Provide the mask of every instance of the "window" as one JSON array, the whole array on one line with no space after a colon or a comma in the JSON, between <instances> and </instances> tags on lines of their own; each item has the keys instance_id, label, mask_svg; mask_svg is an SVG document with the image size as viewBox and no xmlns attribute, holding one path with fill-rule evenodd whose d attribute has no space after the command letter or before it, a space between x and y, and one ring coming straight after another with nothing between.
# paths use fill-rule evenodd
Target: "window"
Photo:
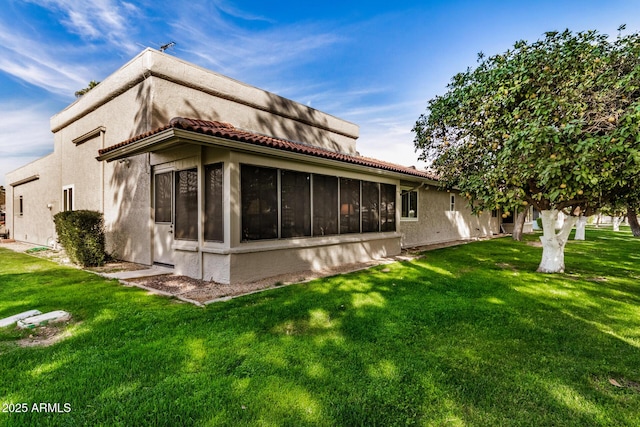
<instances>
[{"instance_id":1,"label":"window","mask_svg":"<svg viewBox=\"0 0 640 427\"><path fill-rule=\"evenodd\" d=\"M204 240L209 241L215 241L222 242L224 239L224 223L223 219L224 215L223 192L223 162L205 166L204 189L205 193L204 197L205 203L204 230Z\"/></svg>"},{"instance_id":2,"label":"window","mask_svg":"<svg viewBox=\"0 0 640 427\"><path fill-rule=\"evenodd\" d=\"M401 218L417 218L417 212L418 202L417 204L418 192L416 191L402 191L402 197Z\"/></svg>"},{"instance_id":3,"label":"window","mask_svg":"<svg viewBox=\"0 0 640 427\"><path fill-rule=\"evenodd\" d=\"M380 184L381 196L381 200L380 204L381 208L380 213L380 220L381 222L380 231L385 232L396 231L396 212L395 208L396 198L396 186L391 184Z\"/></svg>"},{"instance_id":4,"label":"window","mask_svg":"<svg viewBox=\"0 0 640 427\"><path fill-rule=\"evenodd\" d=\"M23 216L24 212L23 195L19 196L16 205L18 213L18 216Z\"/></svg>"},{"instance_id":5,"label":"window","mask_svg":"<svg viewBox=\"0 0 640 427\"><path fill-rule=\"evenodd\" d=\"M154 210L155 223L172 223L172 172L166 172L164 173L155 174L154 203L155 203Z\"/></svg>"},{"instance_id":6,"label":"window","mask_svg":"<svg viewBox=\"0 0 640 427\"><path fill-rule=\"evenodd\" d=\"M310 175L308 173L280 170L281 184L281 237L285 238L307 236L311 236L311 211L310 188Z\"/></svg>"},{"instance_id":7,"label":"window","mask_svg":"<svg viewBox=\"0 0 640 427\"><path fill-rule=\"evenodd\" d=\"M67 186L63 187L63 211L70 211L74 210L73 197L73 191L74 187L71 185L72 186Z\"/></svg>"},{"instance_id":8,"label":"window","mask_svg":"<svg viewBox=\"0 0 640 427\"><path fill-rule=\"evenodd\" d=\"M509 224L513 224L514 222L514 215L510 212L504 212L503 215L502 223ZM505 215L507 216L504 216Z\"/></svg>"},{"instance_id":9,"label":"window","mask_svg":"<svg viewBox=\"0 0 640 427\"><path fill-rule=\"evenodd\" d=\"M450 211L455 211L455 195L450 195Z\"/></svg>"},{"instance_id":10,"label":"window","mask_svg":"<svg viewBox=\"0 0 640 427\"><path fill-rule=\"evenodd\" d=\"M358 180L345 178L340 178L340 234L355 233L360 233L360 181Z\"/></svg>"},{"instance_id":11,"label":"window","mask_svg":"<svg viewBox=\"0 0 640 427\"><path fill-rule=\"evenodd\" d=\"M277 180L277 169L264 168L250 165L241 165L241 216L242 240L274 239L278 237L278 203Z\"/></svg>"},{"instance_id":12,"label":"window","mask_svg":"<svg viewBox=\"0 0 640 427\"><path fill-rule=\"evenodd\" d=\"M241 219L242 241L343 234L388 231L396 231L396 189L395 185L303 172L247 165L241 165Z\"/></svg>"},{"instance_id":13,"label":"window","mask_svg":"<svg viewBox=\"0 0 640 427\"><path fill-rule=\"evenodd\" d=\"M313 236L333 235L338 234L338 178L333 176L321 175L313 174Z\"/></svg>"},{"instance_id":14,"label":"window","mask_svg":"<svg viewBox=\"0 0 640 427\"><path fill-rule=\"evenodd\" d=\"M175 238L185 240L198 240L198 177L197 168L179 171L175 172Z\"/></svg>"},{"instance_id":15,"label":"window","mask_svg":"<svg viewBox=\"0 0 640 427\"><path fill-rule=\"evenodd\" d=\"M380 203L379 184L374 182L362 181L362 232L378 232L380 227Z\"/></svg>"}]
</instances>

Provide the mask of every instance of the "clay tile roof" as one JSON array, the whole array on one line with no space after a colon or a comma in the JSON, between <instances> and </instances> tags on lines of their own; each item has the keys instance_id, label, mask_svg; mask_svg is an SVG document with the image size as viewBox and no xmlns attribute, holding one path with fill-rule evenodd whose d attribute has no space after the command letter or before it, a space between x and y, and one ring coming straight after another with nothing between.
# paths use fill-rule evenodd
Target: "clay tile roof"
<instances>
[{"instance_id":1,"label":"clay tile roof","mask_svg":"<svg viewBox=\"0 0 640 427\"><path fill-rule=\"evenodd\" d=\"M109 147L99 150L100 156L171 128L195 132L244 143L277 149L357 165L386 170L433 180L438 180L435 175L425 171L418 170L414 167L408 167L386 162L368 157L348 155L301 143L259 134L238 129L228 123L187 118L177 117L171 120L169 124L134 137Z\"/></svg>"}]
</instances>

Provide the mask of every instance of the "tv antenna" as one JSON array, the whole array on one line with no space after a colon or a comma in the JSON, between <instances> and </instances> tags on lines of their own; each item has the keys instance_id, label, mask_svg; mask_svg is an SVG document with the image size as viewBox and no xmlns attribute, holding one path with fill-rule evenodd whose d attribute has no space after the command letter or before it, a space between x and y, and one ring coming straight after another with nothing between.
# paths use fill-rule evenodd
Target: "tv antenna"
<instances>
[{"instance_id":1,"label":"tv antenna","mask_svg":"<svg viewBox=\"0 0 640 427\"><path fill-rule=\"evenodd\" d=\"M172 48L177 44L173 41L170 41L170 42L160 46L159 50L161 51L159 52L164 52L168 49Z\"/></svg>"}]
</instances>

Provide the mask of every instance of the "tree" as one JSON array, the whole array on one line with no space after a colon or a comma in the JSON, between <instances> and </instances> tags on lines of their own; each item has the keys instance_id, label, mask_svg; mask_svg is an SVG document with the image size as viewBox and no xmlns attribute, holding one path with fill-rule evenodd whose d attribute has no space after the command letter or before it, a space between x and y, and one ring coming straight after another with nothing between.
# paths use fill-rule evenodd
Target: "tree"
<instances>
[{"instance_id":1,"label":"tree","mask_svg":"<svg viewBox=\"0 0 640 427\"><path fill-rule=\"evenodd\" d=\"M585 239L586 226L587 220L587 216L583 215L579 215L576 222L576 231L574 236L574 240L580 240L584 241Z\"/></svg>"},{"instance_id":2,"label":"tree","mask_svg":"<svg viewBox=\"0 0 640 427\"><path fill-rule=\"evenodd\" d=\"M626 217L626 206L620 201L614 199L601 208L598 213L602 215L608 216L611 218L613 231L619 231L619 225L625 221Z\"/></svg>"},{"instance_id":3,"label":"tree","mask_svg":"<svg viewBox=\"0 0 640 427\"><path fill-rule=\"evenodd\" d=\"M640 207L640 188L636 187L635 184L638 177L631 177L624 191L620 191L614 199L613 203L617 206L620 211L626 209L625 213L634 237L640 237L640 223L638 223L638 210Z\"/></svg>"},{"instance_id":4,"label":"tree","mask_svg":"<svg viewBox=\"0 0 640 427\"><path fill-rule=\"evenodd\" d=\"M83 89L76 91L75 94L76 98L79 98L91 90L99 84L101 82L97 82L93 80L91 81L90 81L87 87Z\"/></svg>"},{"instance_id":5,"label":"tree","mask_svg":"<svg viewBox=\"0 0 640 427\"><path fill-rule=\"evenodd\" d=\"M614 194L634 179L640 171L640 155L637 129L640 122L640 36L636 33L610 40L608 36L592 31L576 33L567 30L563 32L547 32L544 38L533 43L519 41L507 52L487 58L480 54L477 68L454 75L446 93L429 101L428 113L421 115L413 129L416 134L414 144L422 160L431 160L433 169L439 174L443 186L457 188L467 195L474 212L499 208L508 213L532 205L540 211L543 225L542 258L538 272L564 272L564 247L578 216L592 214ZM557 232L554 226L560 212L567 214L564 226Z\"/></svg>"},{"instance_id":6,"label":"tree","mask_svg":"<svg viewBox=\"0 0 640 427\"><path fill-rule=\"evenodd\" d=\"M640 224L638 220L637 213L637 209L635 206L629 205L627 207L627 217L632 233L634 237L640 237Z\"/></svg>"},{"instance_id":7,"label":"tree","mask_svg":"<svg viewBox=\"0 0 640 427\"><path fill-rule=\"evenodd\" d=\"M619 191L607 207L607 210L618 214L614 218L614 231L619 231L619 225L625 218L627 219L634 237L640 237L640 224L637 217L637 212L640 207L640 189L636 185L635 180L630 180L627 186ZM617 222L618 217L622 218Z\"/></svg>"},{"instance_id":8,"label":"tree","mask_svg":"<svg viewBox=\"0 0 640 427\"><path fill-rule=\"evenodd\" d=\"M519 209L516 216L514 220L514 228L512 234L513 240L520 241L522 240L523 232L527 214L527 209Z\"/></svg>"}]
</instances>

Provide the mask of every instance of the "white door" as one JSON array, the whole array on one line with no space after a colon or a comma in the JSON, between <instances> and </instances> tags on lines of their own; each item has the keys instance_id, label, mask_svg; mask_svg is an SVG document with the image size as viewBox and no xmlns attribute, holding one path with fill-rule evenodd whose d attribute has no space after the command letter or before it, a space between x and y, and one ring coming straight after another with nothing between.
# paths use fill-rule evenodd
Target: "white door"
<instances>
[{"instance_id":1,"label":"white door","mask_svg":"<svg viewBox=\"0 0 640 427\"><path fill-rule=\"evenodd\" d=\"M154 176L154 256L153 260L154 264L170 265L174 265L172 245L174 240L173 233L173 223L174 219L173 210L173 171L157 173Z\"/></svg>"}]
</instances>

